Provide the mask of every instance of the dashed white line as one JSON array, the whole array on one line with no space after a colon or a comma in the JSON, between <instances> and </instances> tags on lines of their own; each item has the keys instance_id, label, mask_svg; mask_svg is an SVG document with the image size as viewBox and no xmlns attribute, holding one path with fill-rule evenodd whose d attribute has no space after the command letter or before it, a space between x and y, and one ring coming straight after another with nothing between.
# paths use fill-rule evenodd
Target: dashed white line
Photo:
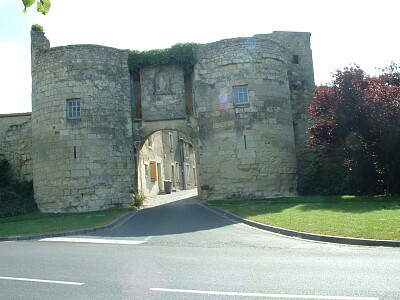
<instances>
[{"instance_id":1,"label":"dashed white line","mask_svg":"<svg viewBox=\"0 0 400 300\"><path fill-rule=\"evenodd\" d=\"M104 239L86 238L73 238L59 237L55 237L53 238L47 238L39 240L41 242L58 242L79 243L83 243L102 244L106 244L125 245L138 245L142 243L145 243L145 241L127 240Z\"/></svg>"},{"instance_id":2,"label":"dashed white line","mask_svg":"<svg viewBox=\"0 0 400 300\"><path fill-rule=\"evenodd\" d=\"M38 279L26 278L8 277L6 277L0 276L0 280L6 280L21 281L32 282L47 283L54 284L71 285L75 285L79 286L84 285L84 283L76 282L59 281L49 280Z\"/></svg>"},{"instance_id":3,"label":"dashed white line","mask_svg":"<svg viewBox=\"0 0 400 300\"><path fill-rule=\"evenodd\" d=\"M331 300L379 300L379 298L373 297L359 297L337 296L328 296L306 295L280 294L275 294L253 293L228 292L214 291L195 290L177 289L155 288L150 288L151 291L161 292L176 293L199 294L211 295L224 296L231 296L250 297L269 298L292 299L308 299Z\"/></svg>"}]
</instances>

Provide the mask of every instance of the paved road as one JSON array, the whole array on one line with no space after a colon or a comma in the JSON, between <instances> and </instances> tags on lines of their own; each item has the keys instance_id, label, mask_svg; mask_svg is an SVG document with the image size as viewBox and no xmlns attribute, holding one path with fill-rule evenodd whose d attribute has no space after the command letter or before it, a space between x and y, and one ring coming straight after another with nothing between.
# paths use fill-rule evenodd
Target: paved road
<instances>
[{"instance_id":1,"label":"paved road","mask_svg":"<svg viewBox=\"0 0 400 300\"><path fill-rule=\"evenodd\" d=\"M0 299L336 299L347 300L400 299L400 249L342 246L303 241L271 234L229 221L197 203L191 196L194 191L186 191L182 193L175 193L154 199L118 228L85 236L68 237L68 242L51 240L43 241L23 241L12 243L0 243ZM99 244L106 242L113 244Z\"/></svg>"}]
</instances>

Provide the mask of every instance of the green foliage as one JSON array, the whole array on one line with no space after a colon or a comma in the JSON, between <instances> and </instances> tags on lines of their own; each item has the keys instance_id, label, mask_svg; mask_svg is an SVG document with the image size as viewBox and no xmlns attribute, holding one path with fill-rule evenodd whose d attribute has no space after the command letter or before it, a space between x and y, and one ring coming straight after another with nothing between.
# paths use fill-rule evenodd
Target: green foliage
<instances>
[{"instance_id":1,"label":"green foliage","mask_svg":"<svg viewBox=\"0 0 400 300\"><path fill-rule=\"evenodd\" d=\"M32 182L27 182L23 181L21 182L13 180L10 166L8 162L3 155L0 154L0 218L8 217L26 213L38 210L33 196L33 186Z\"/></svg>"},{"instance_id":2,"label":"green foliage","mask_svg":"<svg viewBox=\"0 0 400 300\"><path fill-rule=\"evenodd\" d=\"M0 188L3 187L8 186L11 182L11 170L10 166L8 162L5 158L4 155L0 154Z\"/></svg>"},{"instance_id":3,"label":"green foliage","mask_svg":"<svg viewBox=\"0 0 400 300\"><path fill-rule=\"evenodd\" d=\"M44 32L44 30L43 26L42 26L38 24L34 24L31 26L31 30L34 31L39 31Z\"/></svg>"},{"instance_id":4,"label":"green foliage","mask_svg":"<svg viewBox=\"0 0 400 300\"><path fill-rule=\"evenodd\" d=\"M143 193L135 193L134 196L134 201L135 199L134 206L137 207L138 207L138 208L143 206L144 201L146 198Z\"/></svg>"},{"instance_id":5,"label":"green foliage","mask_svg":"<svg viewBox=\"0 0 400 300\"><path fill-rule=\"evenodd\" d=\"M175 64L183 67L184 73L185 75L189 75L192 73L194 65L196 61L192 47L195 43L180 43L175 45L170 48L164 49L159 49L143 51L131 50L129 52L129 56L128 61L129 69L133 72L138 72L142 66L151 66L160 65Z\"/></svg>"},{"instance_id":6,"label":"green foliage","mask_svg":"<svg viewBox=\"0 0 400 300\"><path fill-rule=\"evenodd\" d=\"M22 0L23 6L24 4L24 8L23 12L25 13L27 12L27 8L31 7L35 2L37 2L37 6L36 8L37 12L41 13L44 15L45 15L49 12L51 5L51 0Z\"/></svg>"},{"instance_id":7,"label":"green foliage","mask_svg":"<svg viewBox=\"0 0 400 300\"><path fill-rule=\"evenodd\" d=\"M29 213L37 210L37 206L34 200L33 193L33 186L32 182L17 182L5 187L0 188L0 218L9 217Z\"/></svg>"},{"instance_id":8,"label":"green foliage","mask_svg":"<svg viewBox=\"0 0 400 300\"><path fill-rule=\"evenodd\" d=\"M311 165L307 174L306 175L303 190L299 191L299 194L304 195L339 195L343 193L345 189L347 176L345 167L337 163L320 160L315 160Z\"/></svg>"},{"instance_id":9,"label":"green foliage","mask_svg":"<svg viewBox=\"0 0 400 300\"><path fill-rule=\"evenodd\" d=\"M349 193L370 195L383 193L395 195L400 193L400 154L398 150L400 146L400 67L393 63L390 67L383 70L385 73L377 77L370 77L358 66L347 68L343 71L337 71L334 75L334 79L331 85L316 87L312 103L308 110L313 124L309 129L310 137L308 144L313 148L317 149L321 159L329 163L325 170L320 168L314 168L314 179L311 178L309 187L314 190L319 187L318 182L327 187L326 191L330 189L329 193L338 193L329 186L329 182L336 167L343 170L341 174L342 188ZM329 178L321 178L325 175Z\"/></svg>"},{"instance_id":10,"label":"green foliage","mask_svg":"<svg viewBox=\"0 0 400 300\"><path fill-rule=\"evenodd\" d=\"M299 191L299 195L341 195L345 194L362 195L379 195L384 194L384 188L382 175L377 172L373 161L367 156L363 159L343 162L339 153L336 157L322 159L318 159L312 163L305 177L303 189Z\"/></svg>"},{"instance_id":11,"label":"green foliage","mask_svg":"<svg viewBox=\"0 0 400 300\"><path fill-rule=\"evenodd\" d=\"M37 11L45 15L49 12L51 5L51 1L49 0L41 0L37 2Z\"/></svg>"},{"instance_id":12,"label":"green foliage","mask_svg":"<svg viewBox=\"0 0 400 300\"><path fill-rule=\"evenodd\" d=\"M27 11L26 9L33 5L36 1L37 0L22 0L24 7L24 13L28 12Z\"/></svg>"}]
</instances>

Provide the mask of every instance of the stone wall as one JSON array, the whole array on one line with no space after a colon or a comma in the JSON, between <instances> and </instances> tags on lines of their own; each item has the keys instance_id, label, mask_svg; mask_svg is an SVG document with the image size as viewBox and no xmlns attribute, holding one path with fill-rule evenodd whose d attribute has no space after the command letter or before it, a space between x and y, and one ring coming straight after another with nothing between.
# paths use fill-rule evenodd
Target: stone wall
<instances>
[{"instance_id":1,"label":"stone wall","mask_svg":"<svg viewBox=\"0 0 400 300\"><path fill-rule=\"evenodd\" d=\"M3 140L9 127L22 124L26 122L30 119L31 119L31 113L18 113L14 114L0 114L0 141Z\"/></svg>"},{"instance_id":2,"label":"stone wall","mask_svg":"<svg viewBox=\"0 0 400 300\"><path fill-rule=\"evenodd\" d=\"M258 197L291 196L296 194L296 162L293 123L288 74L287 50L281 44L262 36L251 38L242 38L226 40L194 47L199 63L195 66L194 95L195 109L199 125L199 176L203 199ZM233 87L244 86L248 88L248 104L234 105Z\"/></svg>"},{"instance_id":3,"label":"stone wall","mask_svg":"<svg viewBox=\"0 0 400 300\"><path fill-rule=\"evenodd\" d=\"M312 100L313 89L315 85L314 80L312 53L310 46L310 40L311 34L303 32L272 32L274 33L266 36L277 41L284 46L287 50L288 71L288 76L290 85L292 110L293 116L293 122L295 138L297 165L298 183L297 191L301 192L305 175L311 162L314 158L311 151L307 148L307 141L309 137L308 129L311 125L309 122L309 117L307 110Z\"/></svg>"},{"instance_id":4,"label":"stone wall","mask_svg":"<svg viewBox=\"0 0 400 300\"><path fill-rule=\"evenodd\" d=\"M143 119L147 121L155 120L186 119L185 102L185 92L183 71L182 68L172 65L165 65L167 66L149 67L145 67L141 68L140 79L141 87L141 99L143 114Z\"/></svg>"},{"instance_id":5,"label":"stone wall","mask_svg":"<svg viewBox=\"0 0 400 300\"><path fill-rule=\"evenodd\" d=\"M16 114L0 115L0 153L4 154L10 165L16 180L25 180L29 181L33 179L32 172L32 155L31 157L32 149L31 126L31 113L24 113L20 114Z\"/></svg>"},{"instance_id":6,"label":"stone wall","mask_svg":"<svg viewBox=\"0 0 400 300\"><path fill-rule=\"evenodd\" d=\"M225 40L193 47L197 60L193 74L185 78L180 67L172 65L143 67L139 73L129 74L127 62L128 51L95 45L76 45L51 48L49 42L42 32L32 32L32 117L0 118L0 150L6 153L14 168L21 178L33 178L36 200L41 211L82 211L102 209L132 203L128 187L139 188L136 162L138 152L145 139L154 132L168 130L184 133L193 142L193 161L197 161L196 174L198 178L200 198L208 199L255 197L260 198L295 195L311 158L306 146L308 122L306 110L310 102L314 84L310 33L282 32ZM248 97L241 103L234 103L234 93L237 89L247 91ZM71 116L68 112L68 103L79 104L79 115ZM168 179L168 170L164 170L164 177Z\"/></svg>"},{"instance_id":7,"label":"stone wall","mask_svg":"<svg viewBox=\"0 0 400 300\"><path fill-rule=\"evenodd\" d=\"M62 47L49 48L46 42L37 41L46 37L32 31L32 121L32 134L33 170L35 198L41 211L80 211L102 209L131 203L128 186L135 182L134 174L135 164L133 157L133 148L129 73L127 63L128 51L93 45L77 45ZM80 101L81 116L77 118L68 118L67 113L67 104L69 100Z\"/></svg>"}]
</instances>

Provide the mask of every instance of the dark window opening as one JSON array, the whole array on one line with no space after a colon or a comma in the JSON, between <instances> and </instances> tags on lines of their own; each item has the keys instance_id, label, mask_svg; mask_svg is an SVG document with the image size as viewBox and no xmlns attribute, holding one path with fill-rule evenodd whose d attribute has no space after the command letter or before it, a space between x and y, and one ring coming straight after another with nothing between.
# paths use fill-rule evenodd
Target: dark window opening
<instances>
[{"instance_id":1,"label":"dark window opening","mask_svg":"<svg viewBox=\"0 0 400 300\"><path fill-rule=\"evenodd\" d=\"M294 64L299 64L299 55L293 55L292 62Z\"/></svg>"},{"instance_id":2,"label":"dark window opening","mask_svg":"<svg viewBox=\"0 0 400 300\"><path fill-rule=\"evenodd\" d=\"M141 92L140 73L138 72L134 72L136 73L131 73L131 87L133 90L133 94L132 92L134 105L135 110L134 114L135 118L141 119L142 117L142 113L141 96Z\"/></svg>"},{"instance_id":3,"label":"dark window opening","mask_svg":"<svg viewBox=\"0 0 400 300\"><path fill-rule=\"evenodd\" d=\"M294 135L295 145L299 145L299 131L298 124L295 122L293 122Z\"/></svg>"},{"instance_id":4,"label":"dark window opening","mask_svg":"<svg viewBox=\"0 0 400 300\"><path fill-rule=\"evenodd\" d=\"M193 88L192 79L191 75L189 76L185 76L184 79L185 95L186 113L188 115L192 115L194 114L193 95Z\"/></svg>"}]
</instances>

